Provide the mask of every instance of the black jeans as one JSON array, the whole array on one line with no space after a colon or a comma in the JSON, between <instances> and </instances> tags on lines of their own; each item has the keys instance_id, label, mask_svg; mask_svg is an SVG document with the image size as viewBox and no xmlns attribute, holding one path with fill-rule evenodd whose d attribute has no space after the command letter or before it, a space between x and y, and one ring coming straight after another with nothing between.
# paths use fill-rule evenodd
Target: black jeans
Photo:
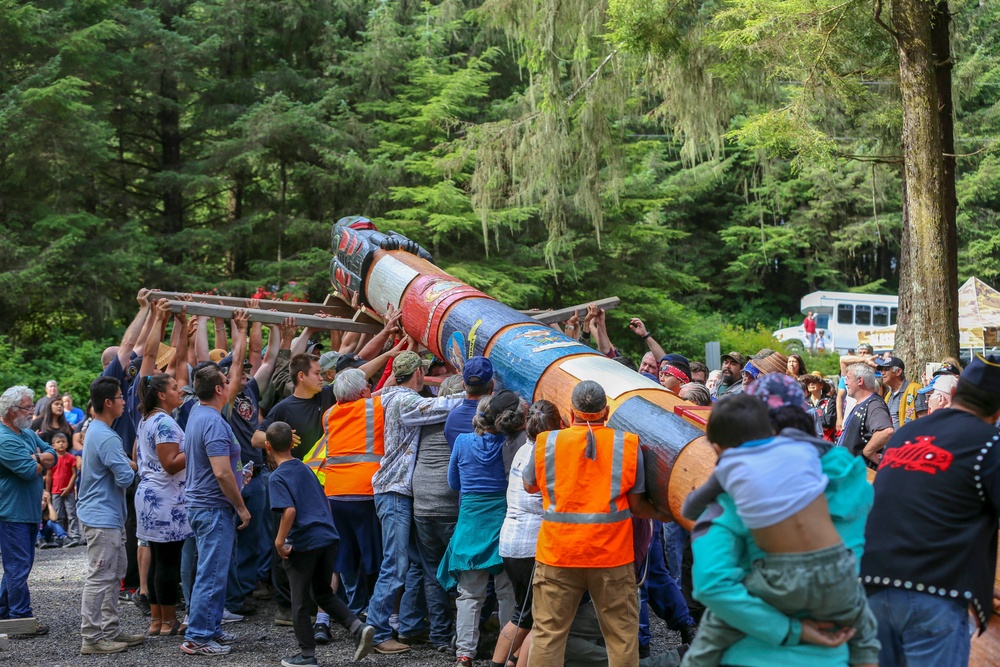
<instances>
[{"instance_id":1,"label":"black jeans","mask_svg":"<svg viewBox=\"0 0 1000 667\"><path fill-rule=\"evenodd\" d=\"M352 625L357 619L344 602L333 591L331 585L337 550L335 544L328 547L304 551L292 551L287 560L282 560L282 565L287 575L290 588L293 624L296 637L303 656L312 658L315 654L316 643L310 616L310 594L317 605L325 611L342 626L350 631Z\"/></svg>"}]
</instances>

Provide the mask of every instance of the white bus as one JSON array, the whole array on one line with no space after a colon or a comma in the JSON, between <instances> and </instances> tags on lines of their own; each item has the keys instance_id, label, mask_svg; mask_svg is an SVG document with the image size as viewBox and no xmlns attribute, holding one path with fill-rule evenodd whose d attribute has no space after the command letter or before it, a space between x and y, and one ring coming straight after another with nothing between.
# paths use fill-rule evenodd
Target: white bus
<instances>
[{"instance_id":1,"label":"white bus","mask_svg":"<svg viewBox=\"0 0 1000 667\"><path fill-rule=\"evenodd\" d=\"M817 291L804 296L800 303L803 319L809 311L815 314L817 333L822 330L826 351L842 353L858 346L858 332L896 325L898 309L898 297L894 295L860 294L843 292ZM803 326L799 325L781 329L773 333L775 338L787 344L792 351L797 348L808 349L808 344Z\"/></svg>"}]
</instances>

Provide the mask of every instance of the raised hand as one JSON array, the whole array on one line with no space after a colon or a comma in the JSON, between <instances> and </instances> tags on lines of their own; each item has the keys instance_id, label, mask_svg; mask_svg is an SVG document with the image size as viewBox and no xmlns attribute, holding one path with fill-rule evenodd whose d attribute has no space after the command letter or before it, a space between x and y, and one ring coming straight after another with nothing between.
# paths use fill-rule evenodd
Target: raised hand
<instances>
[{"instance_id":1,"label":"raised hand","mask_svg":"<svg viewBox=\"0 0 1000 667\"><path fill-rule=\"evenodd\" d=\"M637 336L644 337L648 334L648 330L640 318L631 318L629 326Z\"/></svg>"}]
</instances>

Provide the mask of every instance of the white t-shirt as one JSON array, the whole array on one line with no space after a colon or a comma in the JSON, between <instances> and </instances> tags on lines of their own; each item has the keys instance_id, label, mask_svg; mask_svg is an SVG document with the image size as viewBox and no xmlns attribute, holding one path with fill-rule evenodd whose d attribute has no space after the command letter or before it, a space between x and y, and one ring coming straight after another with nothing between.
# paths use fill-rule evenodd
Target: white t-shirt
<instances>
[{"instance_id":1,"label":"white t-shirt","mask_svg":"<svg viewBox=\"0 0 1000 667\"><path fill-rule=\"evenodd\" d=\"M169 475L161 466L156 450L157 446L164 443L179 443L180 451L184 452L184 432L171 416L161 411L157 411L141 421L137 431L137 462L140 479L136 491L135 500L137 523L136 535L138 539L160 543L184 540L193 533L187 522L184 504L185 470Z\"/></svg>"}]
</instances>

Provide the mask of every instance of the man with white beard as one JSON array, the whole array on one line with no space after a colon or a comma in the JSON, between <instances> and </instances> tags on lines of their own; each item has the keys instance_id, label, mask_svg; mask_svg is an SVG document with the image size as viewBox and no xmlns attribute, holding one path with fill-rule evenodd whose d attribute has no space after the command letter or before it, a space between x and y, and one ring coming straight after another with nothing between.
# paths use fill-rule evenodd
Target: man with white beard
<instances>
[{"instance_id":1,"label":"man with white beard","mask_svg":"<svg viewBox=\"0 0 1000 667\"><path fill-rule=\"evenodd\" d=\"M34 544L42 513L41 508L45 471L55 465L56 457L55 450L30 429L33 416L33 392L25 386L15 386L6 390L0 397L0 556L2 556L3 578L0 582L0 619L30 618L34 616L27 583L34 561ZM44 635L49 631L47 626L38 624L32 635Z\"/></svg>"}]
</instances>

